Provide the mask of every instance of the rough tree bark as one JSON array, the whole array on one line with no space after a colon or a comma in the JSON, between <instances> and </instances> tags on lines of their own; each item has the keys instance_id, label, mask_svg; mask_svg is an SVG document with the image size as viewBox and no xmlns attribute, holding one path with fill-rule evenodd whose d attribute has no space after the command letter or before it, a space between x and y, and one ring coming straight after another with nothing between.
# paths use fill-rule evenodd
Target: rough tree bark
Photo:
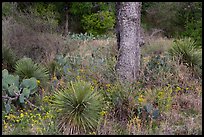
<instances>
[{"instance_id":1,"label":"rough tree bark","mask_svg":"<svg viewBox=\"0 0 204 137\"><path fill-rule=\"evenodd\" d=\"M65 27L64 34L67 35L68 35L68 10L66 11L65 20Z\"/></svg>"},{"instance_id":2,"label":"rough tree bark","mask_svg":"<svg viewBox=\"0 0 204 137\"><path fill-rule=\"evenodd\" d=\"M120 80L125 81L132 82L136 80L138 75L140 64L140 47L143 42L141 36L140 31L140 27L141 7L141 3L139 2L116 2L116 18L117 16L116 23L116 33L118 45L119 54L118 59L116 66L116 70Z\"/></svg>"},{"instance_id":3,"label":"rough tree bark","mask_svg":"<svg viewBox=\"0 0 204 137\"><path fill-rule=\"evenodd\" d=\"M65 6L65 10L64 8L65 12L65 18L64 31L64 36L67 36L69 32L68 28L69 22L68 23L69 16L67 15L69 15L68 11L69 11L68 7L69 5L68 1Z\"/></svg>"}]
</instances>

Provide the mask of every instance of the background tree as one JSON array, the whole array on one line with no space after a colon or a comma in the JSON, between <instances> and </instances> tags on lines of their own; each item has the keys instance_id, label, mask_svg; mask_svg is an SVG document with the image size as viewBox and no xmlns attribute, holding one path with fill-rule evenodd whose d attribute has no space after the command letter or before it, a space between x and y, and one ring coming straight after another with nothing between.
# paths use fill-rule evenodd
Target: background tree
<instances>
[{"instance_id":1,"label":"background tree","mask_svg":"<svg viewBox=\"0 0 204 137\"><path fill-rule=\"evenodd\" d=\"M116 70L118 74L120 79L123 81L127 81L131 82L137 79L137 75L139 70L140 64L140 44L141 40L140 31L140 23L141 7L141 3L139 2L118 2L116 3L117 21L117 29L118 46L119 52L118 61L116 65Z\"/></svg>"}]
</instances>

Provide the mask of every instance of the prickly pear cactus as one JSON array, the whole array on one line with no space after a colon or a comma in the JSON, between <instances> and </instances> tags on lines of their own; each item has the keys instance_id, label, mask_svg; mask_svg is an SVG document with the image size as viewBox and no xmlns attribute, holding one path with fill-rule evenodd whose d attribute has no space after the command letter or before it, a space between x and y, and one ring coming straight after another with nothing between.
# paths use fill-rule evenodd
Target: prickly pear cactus
<instances>
[{"instance_id":1,"label":"prickly pear cactus","mask_svg":"<svg viewBox=\"0 0 204 137\"><path fill-rule=\"evenodd\" d=\"M21 103L25 103L25 100L29 98L29 96L33 94L37 91L37 87L38 87L36 78L33 77L29 79L23 79L21 83L19 83L19 77L18 75L16 76L9 74L7 70L5 68L2 72L2 97L4 106L6 113L9 113L11 109L11 105L12 101L19 101Z\"/></svg>"}]
</instances>

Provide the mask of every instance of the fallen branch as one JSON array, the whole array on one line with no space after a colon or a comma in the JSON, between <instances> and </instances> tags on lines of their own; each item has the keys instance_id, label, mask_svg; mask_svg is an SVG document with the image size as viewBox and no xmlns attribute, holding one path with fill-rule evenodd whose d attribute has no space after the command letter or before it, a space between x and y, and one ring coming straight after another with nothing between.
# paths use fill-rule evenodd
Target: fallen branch
<instances>
[{"instance_id":1,"label":"fallen branch","mask_svg":"<svg viewBox=\"0 0 204 137\"><path fill-rule=\"evenodd\" d=\"M150 36L151 39L155 34L161 32L165 32L163 30L159 29L155 29Z\"/></svg>"},{"instance_id":2,"label":"fallen branch","mask_svg":"<svg viewBox=\"0 0 204 137\"><path fill-rule=\"evenodd\" d=\"M27 99L25 99L28 104L29 102L29 105L36 108L41 111L41 109L33 104Z\"/></svg>"},{"instance_id":3,"label":"fallen branch","mask_svg":"<svg viewBox=\"0 0 204 137\"><path fill-rule=\"evenodd\" d=\"M13 100L17 100L18 98L18 96L14 97L14 98L7 96L2 96L2 98L7 99L12 101Z\"/></svg>"}]
</instances>

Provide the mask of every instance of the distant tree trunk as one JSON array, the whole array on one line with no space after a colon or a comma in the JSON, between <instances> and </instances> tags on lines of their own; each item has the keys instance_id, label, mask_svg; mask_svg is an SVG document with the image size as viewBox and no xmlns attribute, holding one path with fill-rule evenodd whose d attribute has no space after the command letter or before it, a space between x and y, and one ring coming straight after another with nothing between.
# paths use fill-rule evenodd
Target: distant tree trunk
<instances>
[{"instance_id":1,"label":"distant tree trunk","mask_svg":"<svg viewBox=\"0 0 204 137\"><path fill-rule=\"evenodd\" d=\"M68 22L69 24L68 18L69 20L68 16L69 18L68 13L68 3L65 8L65 21L64 32L64 36L67 36L69 31L68 28L68 24L69 26Z\"/></svg>"},{"instance_id":2,"label":"distant tree trunk","mask_svg":"<svg viewBox=\"0 0 204 137\"><path fill-rule=\"evenodd\" d=\"M66 13L65 18L65 23L64 34L65 36L68 35L68 12L66 10L65 15Z\"/></svg>"},{"instance_id":3,"label":"distant tree trunk","mask_svg":"<svg viewBox=\"0 0 204 137\"><path fill-rule=\"evenodd\" d=\"M140 64L140 47L142 43L142 39L140 35L140 30L141 32L140 25L141 7L141 3L139 2L116 2L116 14L117 18L116 23L116 33L118 45L119 54L118 59L118 61L116 65L116 70L120 80L125 81L132 82L136 80L138 75Z\"/></svg>"}]
</instances>

